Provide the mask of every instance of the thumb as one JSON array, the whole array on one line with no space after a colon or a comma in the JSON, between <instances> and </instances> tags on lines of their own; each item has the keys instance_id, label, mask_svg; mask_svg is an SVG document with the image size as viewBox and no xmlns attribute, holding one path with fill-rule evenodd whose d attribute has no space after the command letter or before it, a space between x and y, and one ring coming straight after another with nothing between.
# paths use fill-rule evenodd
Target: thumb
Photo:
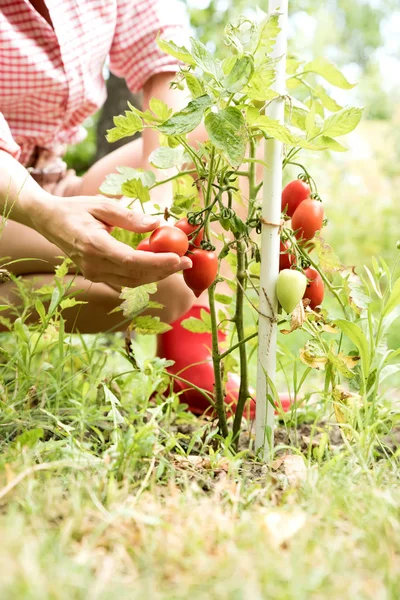
<instances>
[{"instance_id":1,"label":"thumb","mask_svg":"<svg viewBox=\"0 0 400 600\"><path fill-rule=\"evenodd\" d=\"M102 222L109 227L119 227L126 230L138 233L150 232L159 226L160 218L144 214L138 211L134 211L121 206L116 202L102 202L101 204L92 207L88 210L94 217Z\"/></svg>"}]
</instances>

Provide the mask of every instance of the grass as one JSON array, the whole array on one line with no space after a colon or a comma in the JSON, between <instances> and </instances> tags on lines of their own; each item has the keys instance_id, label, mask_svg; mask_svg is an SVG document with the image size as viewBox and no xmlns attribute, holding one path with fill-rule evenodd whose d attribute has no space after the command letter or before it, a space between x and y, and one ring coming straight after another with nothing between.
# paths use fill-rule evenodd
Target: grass
<instances>
[{"instance_id":1,"label":"grass","mask_svg":"<svg viewBox=\"0 0 400 600\"><path fill-rule=\"evenodd\" d=\"M11 483L17 472L27 472L31 465L50 455L67 454L66 465L56 465L50 461L42 472L27 475L11 492L2 496L0 570L0 598L52 599L107 599L113 594L120 598L185 599L223 599L272 598L283 599L336 598L397 598L400 555L399 484L397 459L383 460L368 468L362 458L351 453L337 454L318 466L305 467L301 477L290 482L285 472L273 471L255 478L240 472L241 462L222 458L211 468L177 460L161 451L155 462L149 458L143 462L149 476L145 490L138 472L127 472L118 482L111 466L110 452L98 459L73 450L69 443L46 442L32 450L20 452L7 464L7 478ZM168 477L156 481L160 457L168 461Z\"/></svg>"},{"instance_id":2,"label":"grass","mask_svg":"<svg viewBox=\"0 0 400 600\"><path fill-rule=\"evenodd\" d=\"M56 326L39 335L40 328L17 326L10 335L0 335L0 587L1 600L106 600L113 596L123 599L180 600L254 600L397 599L400 567L400 497L399 478L400 432L398 407L389 400L398 400L398 373L385 380L386 399L379 408L379 418L345 434L338 429L330 402L321 396L323 376L307 378L305 392L311 397L276 430L276 453L271 465L260 465L253 457L251 432L237 457L218 438L215 423L190 416L169 389L162 361L153 358L154 340L146 336L133 343L139 369L135 371L125 355L123 335L67 336ZM342 166L329 164L329 177L320 176L330 221L327 238L345 264L370 263L371 255L380 252L393 264L398 220L398 173L385 172L379 185L376 164L372 194L353 184L358 177L367 182L373 164L349 161L347 177L341 178ZM281 355L282 364L296 365L299 380L305 367L298 359L298 350L307 336L301 331L281 339L296 360ZM388 347L400 347L399 318L390 331ZM391 189L377 221L379 189ZM277 374L280 391L288 385L282 370ZM326 166L322 158L314 166L316 179ZM356 216L363 214L356 235L352 235ZM366 122L365 139L383 139L376 133L371 136ZM154 401L149 400L156 390L164 392ZM251 361L250 370L253 382L255 361ZM343 212L354 217L343 222ZM36 301L27 294L26 303Z\"/></svg>"}]
</instances>

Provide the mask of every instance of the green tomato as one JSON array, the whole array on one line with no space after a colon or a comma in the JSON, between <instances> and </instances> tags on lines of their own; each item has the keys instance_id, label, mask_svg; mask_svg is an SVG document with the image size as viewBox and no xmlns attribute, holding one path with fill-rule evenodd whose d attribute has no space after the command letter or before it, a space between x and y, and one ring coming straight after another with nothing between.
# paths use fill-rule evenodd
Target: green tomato
<instances>
[{"instance_id":1,"label":"green tomato","mask_svg":"<svg viewBox=\"0 0 400 600\"><path fill-rule=\"evenodd\" d=\"M276 293L279 303L287 313L291 313L299 303L303 297L306 290L307 282L306 276L297 270L293 269L284 269L279 273L276 288Z\"/></svg>"}]
</instances>

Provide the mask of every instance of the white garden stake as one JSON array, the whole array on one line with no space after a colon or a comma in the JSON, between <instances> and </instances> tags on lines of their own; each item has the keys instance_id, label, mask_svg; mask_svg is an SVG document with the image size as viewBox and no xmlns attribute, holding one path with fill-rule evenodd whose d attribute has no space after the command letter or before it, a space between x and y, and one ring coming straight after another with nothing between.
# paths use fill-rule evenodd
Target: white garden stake
<instances>
[{"instance_id":1,"label":"white garden stake","mask_svg":"<svg viewBox=\"0 0 400 600\"><path fill-rule=\"evenodd\" d=\"M278 226L281 215L282 173L283 144L276 140L265 140L265 163L263 193L262 217L264 221L261 236L261 266L259 300L260 310L258 340L258 364L256 398L256 450L263 449L262 453L264 460L268 460L272 449L274 429L274 407L267 401L268 379L275 381L277 325L273 320L277 310L277 304L275 289L279 268L279 249L280 239ZM273 50L271 54L272 58L279 59L276 65L276 80L274 88L282 97L285 93L287 30L288 0L269 0L269 12L278 12L280 30ZM284 99L280 96L268 106L266 113L269 117L282 123L284 119Z\"/></svg>"}]
</instances>

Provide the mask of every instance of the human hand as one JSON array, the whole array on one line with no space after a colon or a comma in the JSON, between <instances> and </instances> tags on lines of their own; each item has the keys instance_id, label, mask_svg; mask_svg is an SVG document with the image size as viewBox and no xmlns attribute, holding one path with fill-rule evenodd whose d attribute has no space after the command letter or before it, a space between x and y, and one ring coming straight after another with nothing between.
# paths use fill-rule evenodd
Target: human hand
<instances>
[{"instance_id":1,"label":"human hand","mask_svg":"<svg viewBox=\"0 0 400 600\"><path fill-rule=\"evenodd\" d=\"M162 253L158 254L134 250L129 246L114 239L110 234L114 227L120 227L133 232L142 233L154 230L159 224L159 219L127 209L114 200L107 200L96 197L79 196L71 198L61 198L50 196L36 208L35 214L31 214L32 226L47 239L56 245L76 264L83 276L94 282L103 282L115 287L133 287L161 280L177 272L191 267L191 260L187 257L180 257L173 253Z\"/></svg>"}]
</instances>

